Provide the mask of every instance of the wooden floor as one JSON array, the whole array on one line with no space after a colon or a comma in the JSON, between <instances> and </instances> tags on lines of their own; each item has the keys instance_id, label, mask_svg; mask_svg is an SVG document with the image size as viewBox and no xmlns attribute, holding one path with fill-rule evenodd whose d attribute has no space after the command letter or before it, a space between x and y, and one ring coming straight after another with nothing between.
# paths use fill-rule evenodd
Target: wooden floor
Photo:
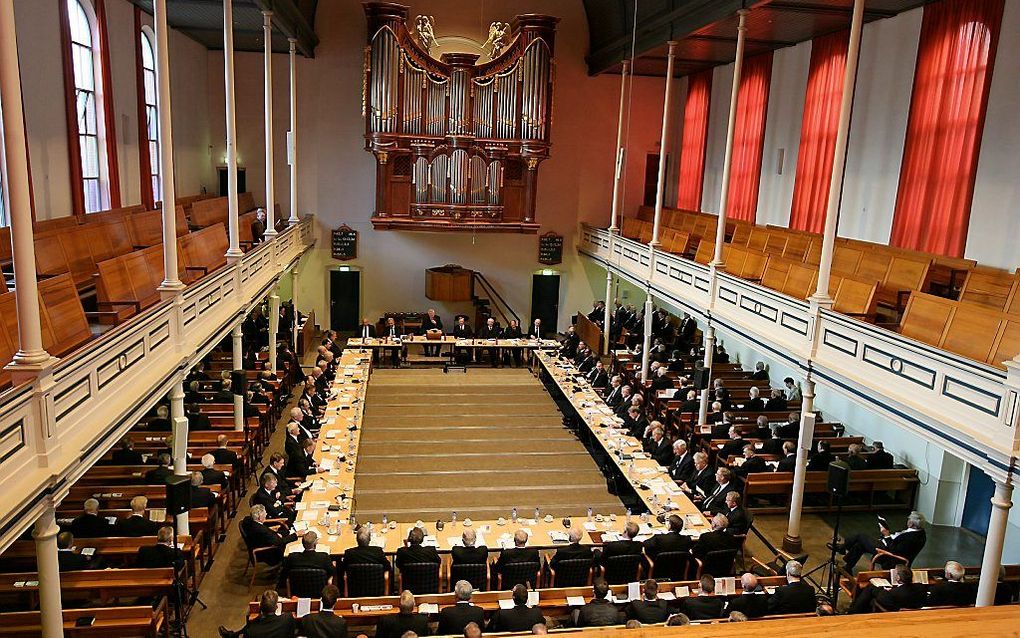
<instances>
[{"instance_id":1,"label":"wooden floor","mask_svg":"<svg viewBox=\"0 0 1020 638\"><path fill-rule=\"evenodd\" d=\"M460 518L489 519L509 516L513 506L529 517L536 506L555 517L584 514L589 506L601 513L623 513L621 501L607 491L604 478L581 443L562 425L562 416L542 384L526 369L470 368L467 373L407 368L374 370L369 386L360 450L356 471L355 512L359 520L380 520L384 514L396 521L447 519L455 510Z\"/></svg>"}]
</instances>

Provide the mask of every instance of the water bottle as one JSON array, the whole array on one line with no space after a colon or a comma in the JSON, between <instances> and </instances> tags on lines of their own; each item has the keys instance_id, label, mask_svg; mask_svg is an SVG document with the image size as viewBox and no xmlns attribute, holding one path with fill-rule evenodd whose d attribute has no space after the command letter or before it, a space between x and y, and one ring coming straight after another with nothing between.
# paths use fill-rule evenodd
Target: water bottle
<instances>
[{"instance_id":1,"label":"water bottle","mask_svg":"<svg viewBox=\"0 0 1020 638\"><path fill-rule=\"evenodd\" d=\"M540 509L539 507L535 507L534 512L534 518L537 522L540 518Z\"/></svg>"},{"instance_id":2,"label":"water bottle","mask_svg":"<svg viewBox=\"0 0 1020 638\"><path fill-rule=\"evenodd\" d=\"M627 508L626 515L626 521L628 524L631 520L632 512L631 508Z\"/></svg>"},{"instance_id":3,"label":"water bottle","mask_svg":"<svg viewBox=\"0 0 1020 638\"><path fill-rule=\"evenodd\" d=\"M454 511L452 513L452 519L451 519L453 524L456 524L457 520L457 513L458 512Z\"/></svg>"},{"instance_id":4,"label":"water bottle","mask_svg":"<svg viewBox=\"0 0 1020 638\"><path fill-rule=\"evenodd\" d=\"M590 523L591 522L593 518L593 509L590 505L587 509L587 519Z\"/></svg>"},{"instance_id":5,"label":"water bottle","mask_svg":"<svg viewBox=\"0 0 1020 638\"><path fill-rule=\"evenodd\" d=\"M517 522L518 518L518 512L516 507L513 507L511 513L511 521L515 523Z\"/></svg>"},{"instance_id":6,"label":"water bottle","mask_svg":"<svg viewBox=\"0 0 1020 638\"><path fill-rule=\"evenodd\" d=\"M383 515L382 513L382 524L384 527L388 525L388 515L384 513Z\"/></svg>"}]
</instances>

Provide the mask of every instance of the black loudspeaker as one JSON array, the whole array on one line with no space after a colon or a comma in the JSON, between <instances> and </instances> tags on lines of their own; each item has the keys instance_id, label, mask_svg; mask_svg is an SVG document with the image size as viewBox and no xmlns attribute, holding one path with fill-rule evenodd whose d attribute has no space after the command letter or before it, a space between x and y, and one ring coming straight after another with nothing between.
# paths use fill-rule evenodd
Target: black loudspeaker
<instances>
[{"instance_id":1,"label":"black loudspeaker","mask_svg":"<svg viewBox=\"0 0 1020 638\"><path fill-rule=\"evenodd\" d=\"M694 387L698 390L708 389L710 377L710 369L706 368L701 368L694 371L693 380Z\"/></svg>"},{"instance_id":2,"label":"black loudspeaker","mask_svg":"<svg viewBox=\"0 0 1020 638\"><path fill-rule=\"evenodd\" d=\"M190 475L180 476L175 475L167 478L166 493L166 511L168 515L175 515L185 513L189 511L191 506L190 497Z\"/></svg>"},{"instance_id":3,"label":"black loudspeaker","mask_svg":"<svg viewBox=\"0 0 1020 638\"><path fill-rule=\"evenodd\" d=\"M828 491L832 494L841 497L846 497L849 491L850 467L846 462L840 461L834 461L829 464L828 471Z\"/></svg>"},{"instance_id":4,"label":"black loudspeaker","mask_svg":"<svg viewBox=\"0 0 1020 638\"><path fill-rule=\"evenodd\" d=\"M246 374L244 370L233 370L231 373L231 389L234 395L244 395L246 382Z\"/></svg>"}]
</instances>

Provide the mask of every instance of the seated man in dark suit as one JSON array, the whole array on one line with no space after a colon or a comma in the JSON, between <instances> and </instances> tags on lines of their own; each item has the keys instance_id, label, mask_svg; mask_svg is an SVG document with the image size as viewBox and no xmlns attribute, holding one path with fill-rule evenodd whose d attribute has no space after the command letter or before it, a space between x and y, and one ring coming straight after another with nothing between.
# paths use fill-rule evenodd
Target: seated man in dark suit
<instances>
[{"instance_id":1,"label":"seated man in dark suit","mask_svg":"<svg viewBox=\"0 0 1020 638\"><path fill-rule=\"evenodd\" d=\"M529 539L528 533L523 529L518 529L514 535L514 548L502 549L494 565L494 571L499 575L505 574L504 570L507 565L519 563L527 563L540 564L540 560L539 553L537 549L527 547L527 543Z\"/></svg>"},{"instance_id":2,"label":"seated man in dark suit","mask_svg":"<svg viewBox=\"0 0 1020 638\"><path fill-rule=\"evenodd\" d=\"M462 534L462 545L454 546L451 551L451 560L452 564L484 564L488 562L488 555L489 551L486 546L475 547L477 535L473 528L465 528Z\"/></svg>"},{"instance_id":3,"label":"seated man in dark suit","mask_svg":"<svg viewBox=\"0 0 1020 638\"><path fill-rule=\"evenodd\" d=\"M490 317L486 320L486 324L478 330L477 338L483 340L494 340L499 339L502 335L502 330L496 326L494 318ZM492 367L497 367L499 363L498 348L485 348L486 355L490 358L490 363ZM481 362L481 353L479 353L477 358Z\"/></svg>"},{"instance_id":4,"label":"seated man in dark suit","mask_svg":"<svg viewBox=\"0 0 1020 638\"><path fill-rule=\"evenodd\" d=\"M687 443L682 439L677 439L672 444L673 458L669 465L668 472L671 478L678 484L684 483L692 474L694 470L694 465L693 454L689 451Z\"/></svg>"},{"instance_id":5,"label":"seated man in dark suit","mask_svg":"<svg viewBox=\"0 0 1020 638\"><path fill-rule=\"evenodd\" d=\"M691 620L707 620L721 618L725 604L726 598L714 595L715 584L714 577L709 574L703 574L700 580L700 590L698 595L679 599L679 611L684 614Z\"/></svg>"},{"instance_id":6,"label":"seated man in dark suit","mask_svg":"<svg viewBox=\"0 0 1020 638\"><path fill-rule=\"evenodd\" d=\"M295 511L285 505L277 488L277 477L273 474L268 472L262 475L262 487L255 492L250 499L250 505L262 505L269 519L285 519L288 523L293 522L296 516Z\"/></svg>"},{"instance_id":7,"label":"seated man in dark suit","mask_svg":"<svg viewBox=\"0 0 1020 638\"><path fill-rule=\"evenodd\" d=\"M142 454L134 449L134 443L130 438L126 437L120 441L120 447L113 451L111 462L114 465L140 465L144 463Z\"/></svg>"},{"instance_id":8,"label":"seated man in dark suit","mask_svg":"<svg viewBox=\"0 0 1020 638\"><path fill-rule=\"evenodd\" d=\"M788 406L788 402L782 389L772 389L769 399L765 403L764 411L773 412L786 410Z\"/></svg>"},{"instance_id":9,"label":"seated man in dark suit","mask_svg":"<svg viewBox=\"0 0 1020 638\"><path fill-rule=\"evenodd\" d=\"M335 613L333 609L340 594L339 590L334 584L328 584L322 589L320 611L306 615L298 620L299 626L299 634L308 638L347 638L347 626L345 621L342 617Z\"/></svg>"},{"instance_id":10,"label":"seated man in dark suit","mask_svg":"<svg viewBox=\"0 0 1020 638\"><path fill-rule=\"evenodd\" d=\"M273 551L259 553L259 560L270 565L277 565L283 561L283 551L287 544L297 539L296 535L292 533L284 536L266 524L267 514L265 506L256 504L251 507L250 514L241 521L240 526L250 548L271 547Z\"/></svg>"},{"instance_id":11,"label":"seated man in dark suit","mask_svg":"<svg viewBox=\"0 0 1020 638\"><path fill-rule=\"evenodd\" d=\"M58 567L60 572L70 571L94 569L100 568L100 561L97 555L91 557L85 556L75 551L74 538L72 533L67 531L57 534L57 549Z\"/></svg>"},{"instance_id":12,"label":"seated man in dark suit","mask_svg":"<svg viewBox=\"0 0 1020 638\"><path fill-rule=\"evenodd\" d=\"M723 446L717 454L722 458L727 458L731 456L737 456L741 454L744 446L746 444L739 428L735 425L731 425L728 431L729 440Z\"/></svg>"},{"instance_id":13,"label":"seated man in dark suit","mask_svg":"<svg viewBox=\"0 0 1020 638\"><path fill-rule=\"evenodd\" d=\"M667 376L668 370L666 366L661 366L656 371L655 376L652 380L651 387L652 392L671 389L675 387L672 379Z\"/></svg>"},{"instance_id":14,"label":"seated man in dark suit","mask_svg":"<svg viewBox=\"0 0 1020 638\"><path fill-rule=\"evenodd\" d=\"M929 586L929 597L926 606L969 606L975 604L977 591L973 583L964 582L965 572L964 568L958 561L947 561L944 571L945 580Z\"/></svg>"},{"instance_id":15,"label":"seated man in dark suit","mask_svg":"<svg viewBox=\"0 0 1020 638\"><path fill-rule=\"evenodd\" d=\"M688 479L681 485L681 489L695 502L699 502L716 489L715 473L708 465L708 456L703 452L696 452L693 456L694 468Z\"/></svg>"},{"instance_id":16,"label":"seated man in dark suit","mask_svg":"<svg viewBox=\"0 0 1020 638\"><path fill-rule=\"evenodd\" d=\"M688 536L682 534L684 526L683 517L672 513L666 521L668 532L664 534L656 534L643 542L643 549L645 554L654 561L662 552L689 552L693 545L693 540Z\"/></svg>"},{"instance_id":17,"label":"seated man in dark suit","mask_svg":"<svg viewBox=\"0 0 1020 638\"><path fill-rule=\"evenodd\" d=\"M413 632L418 636L425 636L429 633L428 624L428 615L414 612L416 606L413 594L406 590L401 593L398 605L399 613L385 615L380 618L377 624L375 634L376 638L399 638L409 631Z\"/></svg>"},{"instance_id":18,"label":"seated man in dark suit","mask_svg":"<svg viewBox=\"0 0 1020 638\"><path fill-rule=\"evenodd\" d=\"M239 461L237 454L233 450L227 449L229 440L226 435L222 434L217 437L217 448L210 453L215 458L215 464L237 466Z\"/></svg>"},{"instance_id":19,"label":"seated man in dark suit","mask_svg":"<svg viewBox=\"0 0 1020 638\"><path fill-rule=\"evenodd\" d=\"M765 461L757 455L753 444L745 444L743 448L743 462L739 465L735 465L730 469L738 478L746 478L748 474L764 472L768 472L769 469Z\"/></svg>"},{"instance_id":20,"label":"seated man in dark suit","mask_svg":"<svg viewBox=\"0 0 1020 638\"><path fill-rule=\"evenodd\" d=\"M807 471L828 471L829 464L836 459L830 452L830 444L826 441L818 441L816 445L816 452L809 459L806 467Z\"/></svg>"},{"instance_id":21,"label":"seated man in dark suit","mask_svg":"<svg viewBox=\"0 0 1020 638\"><path fill-rule=\"evenodd\" d=\"M641 554L642 550L642 544L634 540L639 535L639 527L637 523L633 522L628 522L625 526L623 532L623 538L620 540L604 542L600 552L596 553L595 558L596 563L603 567L607 567L609 559L615 556L619 556L637 554Z\"/></svg>"},{"instance_id":22,"label":"seated man in dark suit","mask_svg":"<svg viewBox=\"0 0 1020 638\"><path fill-rule=\"evenodd\" d=\"M399 570L404 566L409 564L424 563L434 563L438 564L442 561L435 547L427 547L423 546L424 536L424 531L418 527L412 527L408 534L405 546L398 548L395 558L395 564Z\"/></svg>"},{"instance_id":23,"label":"seated man in dark suit","mask_svg":"<svg viewBox=\"0 0 1020 638\"><path fill-rule=\"evenodd\" d=\"M170 413L167 405L159 405L156 409L156 417L150 420L145 424L147 430L155 432L170 432L172 429L172 425L168 417Z\"/></svg>"},{"instance_id":24,"label":"seated man in dark suit","mask_svg":"<svg viewBox=\"0 0 1020 638\"><path fill-rule=\"evenodd\" d=\"M725 531L729 524L727 517L722 514L716 514L712 519L710 531L701 534L691 550L691 554L703 561L707 554L714 551L736 549L738 545L738 541Z\"/></svg>"},{"instance_id":25,"label":"seated man in dark suit","mask_svg":"<svg viewBox=\"0 0 1020 638\"><path fill-rule=\"evenodd\" d=\"M729 600L724 609L724 615L736 611L740 612L749 618L758 618L768 614L768 596L763 588L759 585L757 576L749 571L741 575L741 595Z\"/></svg>"},{"instance_id":26,"label":"seated man in dark suit","mask_svg":"<svg viewBox=\"0 0 1020 638\"><path fill-rule=\"evenodd\" d=\"M99 504L98 500L92 498L84 500L83 509L83 513L72 521L70 528L71 533L77 538L93 538L111 536L114 532L114 528L105 518L98 516Z\"/></svg>"},{"instance_id":27,"label":"seated man in dark suit","mask_svg":"<svg viewBox=\"0 0 1020 638\"><path fill-rule=\"evenodd\" d=\"M852 470L862 470L867 469L867 459L862 455L863 449L863 445L857 443L849 445L847 456L843 459Z\"/></svg>"},{"instance_id":28,"label":"seated man in dark suit","mask_svg":"<svg viewBox=\"0 0 1020 638\"><path fill-rule=\"evenodd\" d=\"M770 424L765 417L765 424L768 434L762 437L766 439L763 443L759 453L770 455L783 456L783 440L779 434L780 424Z\"/></svg>"},{"instance_id":29,"label":"seated man in dark suit","mask_svg":"<svg viewBox=\"0 0 1020 638\"><path fill-rule=\"evenodd\" d=\"M390 567L390 563L381 547L371 545L371 532L367 526L363 526L356 532L356 546L345 550L343 557L343 565L345 569L350 565L379 564L389 571Z\"/></svg>"},{"instance_id":30,"label":"seated man in dark suit","mask_svg":"<svg viewBox=\"0 0 1020 638\"><path fill-rule=\"evenodd\" d=\"M730 491L726 493L725 502L725 507L722 512L727 517L728 525L725 531L732 535L744 535L748 532L751 522L749 516L741 505L741 496L739 492L735 491Z\"/></svg>"},{"instance_id":31,"label":"seated man in dark suit","mask_svg":"<svg viewBox=\"0 0 1020 638\"><path fill-rule=\"evenodd\" d=\"M894 466L894 460L892 455L884 450L884 444L880 441L874 441L872 445L874 450L867 458L867 469L892 469Z\"/></svg>"},{"instance_id":32,"label":"seated man in dark suit","mask_svg":"<svg viewBox=\"0 0 1020 638\"><path fill-rule=\"evenodd\" d=\"M749 390L749 399L743 403L742 410L748 412L762 412L765 408L765 402L760 397L760 391L757 387L753 386Z\"/></svg>"},{"instance_id":33,"label":"seated man in dark suit","mask_svg":"<svg viewBox=\"0 0 1020 638\"><path fill-rule=\"evenodd\" d=\"M148 471L145 475L145 483L151 485L164 485L169 477L173 476L173 470L169 469L173 461L169 453L161 453L158 457L158 467Z\"/></svg>"},{"instance_id":34,"label":"seated man in dark suit","mask_svg":"<svg viewBox=\"0 0 1020 638\"><path fill-rule=\"evenodd\" d=\"M586 379L594 389L605 389L609 383L609 378L602 361L597 361L594 367L589 370L585 377Z\"/></svg>"},{"instance_id":35,"label":"seated man in dark suit","mask_svg":"<svg viewBox=\"0 0 1020 638\"><path fill-rule=\"evenodd\" d=\"M898 565L893 569L891 581L892 588L886 589L870 584L857 594L848 612L852 614L888 611L899 611L903 609L920 609L928 604L928 586L918 583L914 583L912 570L906 565Z\"/></svg>"},{"instance_id":36,"label":"seated man in dark suit","mask_svg":"<svg viewBox=\"0 0 1020 638\"><path fill-rule=\"evenodd\" d=\"M769 379L769 374L765 366L764 362L758 361L755 365L755 371L751 374L749 378L753 380L763 381L767 382Z\"/></svg>"},{"instance_id":37,"label":"seated man in dark suit","mask_svg":"<svg viewBox=\"0 0 1020 638\"><path fill-rule=\"evenodd\" d=\"M140 495L134 497L130 502L130 507L132 511L130 516L119 521L116 525L115 534L119 536L134 537L151 536L156 535L160 527L159 523L148 519L146 515L146 510L148 502L145 496Z\"/></svg>"},{"instance_id":38,"label":"seated man in dark suit","mask_svg":"<svg viewBox=\"0 0 1020 638\"><path fill-rule=\"evenodd\" d=\"M783 452L783 458L779 460L775 472L795 472L797 460L796 443L789 441L785 441L782 446Z\"/></svg>"},{"instance_id":39,"label":"seated man in dark suit","mask_svg":"<svg viewBox=\"0 0 1020 638\"><path fill-rule=\"evenodd\" d=\"M602 577L594 579L593 588L593 599L575 612L574 622L577 627L588 627L607 626L619 624L624 621L624 616L607 597L610 589L608 583Z\"/></svg>"},{"instance_id":40,"label":"seated man in dark suit","mask_svg":"<svg viewBox=\"0 0 1020 638\"><path fill-rule=\"evenodd\" d=\"M290 638L297 635L298 623L292 614L288 613L278 614L279 596L275 590L267 590L261 595L259 607L260 612L258 617L248 621L242 629L237 631L231 631L222 626L218 628L219 635L223 638L238 638L242 636L246 638Z\"/></svg>"},{"instance_id":41,"label":"seated man in dark suit","mask_svg":"<svg viewBox=\"0 0 1020 638\"><path fill-rule=\"evenodd\" d=\"M185 409L185 415L188 421L189 431L206 431L211 429L211 422L208 415L204 414L198 404L188 404ZM232 403L232 395L230 401Z\"/></svg>"},{"instance_id":42,"label":"seated man in dark suit","mask_svg":"<svg viewBox=\"0 0 1020 638\"><path fill-rule=\"evenodd\" d=\"M610 384L606 390L605 401L608 406L614 409L619 405L622 400L622 377L619 375L613 375L610 380Z\"/></svg>"},{"instance_id":43,"label":"seated man in dark suit","mask_svg":"<svg viewBox=\"0 0 1020 638\"><path fill-rule=\"evenodd\" d=\"M627 619L636 620L643 624L651 624L665 622L669 615L667 601L658 599L658 583L653 579L647 579L643 585L643 596L641 600L631 601L626 610Z\"/></svg>"},{"instance_id":44,"label":"seated man in dark suit","mask_svg":"<svg viewBox=\"0 0 1020 638\"><path fill-rule=\"evenodd\" d=\"M512 597L514 605L513 609L500 609L495 612L490 620L489 629L495 632L519 632L530 631L534 625L539 624L545 625L546 621L540 609L527 607L528 591L524 585L518 584L512 589Z\"/></svg>"},{"instance_id":45,"label":"seated man in dark suit","mask_svg":"<svg viewBox=\"0 0 1020 638\"><path fill-rule=\"evenodd\" d=\"M785 569L787 584L776 588L768 603L768 614L788 614L807 613L816 610L816 594L814 589L810 584L803 582L801 578L803 567L799 561L793 560L786 563Z\"/></svg>"},{"instance_id":46,"label":"seated man in dark suit","mask_svg":"<svg viewBox=\"0 0 1020 638\"><path fill-rule=\"evenodd\" d=\"M172 526L163 526L157 533L157 541L155 545L138 547L135 566L139 568L150 568L173 567L179 570L184 567L184 554L176 545Z\"/></svg>"},{"instance_id":47,"label":"seated man in dark suit","mask_svg":"<svg viewBox=\"0 0 1020 638\"><path fill-rule=\"evenodd\" d=\"M288 577L291 571L301 569L318 569L324 571L329 581L333 577L335 570L334 564L328 553L317 551L318 534L312 530L308 530L301 538L303 551L292 551L283 561L279 576L279 586L281 590L286 586Z\"/></svg>"},{"instance_id":48,"label":"seated man in dark suit","mask_svg":"<svg viewBox=\"0 0 1020 638\"><path fill-rule=\"evenodd\" d=\"M268 474L275 477L277 482L275 490L278 498L286 503L294 498L301 490L292 485L292 483L286 476L286 470L287 456L280 453L271 453L268 465L264 469L260 478L260 484Z\"/></svg>"},{"instance_id":49,"label":"seated man in dark suit","mask_svg":"<svg viewBox=\"0 0 1020 638\"><path fill-rule=\"evenodd\" d=\"M484 625L485 614L482 608L471 603L473 588L469 581L461 580L454 585L454 592L456 601L454 605L443 608L439 614L437 635L457 635L463 633L466 626L470 623L474 623L480 627Z\"/></svg>"},{"instance_id":50,"label":"seated man in dark suit","mask_svg":"<svg viewBox=\"0 0 1020 638\"><path fill-rule=\"evenodd\" d=\"M646 452L661 466L669 466L673 458L673 454L672 445L669 440L665 438L664 430L661 423L657 421L653 421L650 425L651 429L651 440Z\"/></svg>"},{"instance_id":51,"label":"seated man in dark suit","mask_svg":"<svg viewBox=\"0 0 1020 638\"><path fill-rule=\"evenodd\" d=\"M203 476L201 472L196 471L191 474L190 494L191 502L190 501L191 508L208 508L213 506L217 500L217 495L210 489L203 486Z\"/></svg>"},{"instance_id":52,"label":"seated man in dark suit","mask_svg":"<svg viewBox=\"0 0 1020 638\"><path fill-rule=\"evenodd\" d=\"M726 511L725 502L726 494L737 488L733 473L729 468L721 467L716 470L715 477L715 487L711 492L707 493L700 506L705 515L718 513Z\"/></svg>"},{"instance_id":53,"label":"seated man in dark suit","mask_svg":"<svg viewBox=\"0 0 1020 638\"><path fill-rule=\"evenodd\" d=\"M800 426L800 419L801 417L799 412L791 412L788 417L788 421L780 426L778 430L780 438L787 440L795 440L799 438Z\"/></svg>"},{"instance_id":54,"label":"seated man in dark suit","mask_svg":"<svg viewBox=\"0 0 1020 638\"><path fill-rule=\"evenodd\" d=\"M204 454L201 459L201 463L203 467L201 471L204 485L219 485L222 489L227 489L229 485L229 476L224 472L215 468L216 460L214 454Z\"/></svg>"},{"instance_id":55,"label":"seated man in dark suit","mask_svg":"<svg viewBox=\"0 0 1020 638\"><path fill-rule=\"evenodd\" d=\"M568 533L569 544L558 548L554 554L549 560L549 568L555 571L562 562L568 560L586 560L590 562L593 560L593 552L590 546L580 544L583 534L583 529L580 527L571 527Z\"/></svg>"},{"instance_id":56,"label":"seated man in dark suit","mask_svg":"<svg viewBox=\"0 0 1020 638\"><path fill-rule=\"evenodd\" d=\"M837 552L846 554L846 568L852 572L860 558L866 554L875 554L878 549L911 561L920 553L926 543L926 533L923 527L923 516L918 512L912 512L907 519L907 528L893 534L885 525L884 519L880 519L879 526L881 537L876 543L867 534L858 534L847 539L845 543L836 545ZM881 569L891 569L899 560L886 556L880 556L874 565Z\"/></svg>"},{"instance_id":57,"label":"seated man in dark suit","mask_svg":"<svg viewBox=\"0 0 1020 638\"><path fill-rule=\"evenodd\" d=\"M314 457L315 445L315 441L309 438L302 442L302 448L301 452L289 457L287 467L286 473L288 477L297 477L302 479L310 475L316 474L318 471Z\"/></svg>"}]
</instances>

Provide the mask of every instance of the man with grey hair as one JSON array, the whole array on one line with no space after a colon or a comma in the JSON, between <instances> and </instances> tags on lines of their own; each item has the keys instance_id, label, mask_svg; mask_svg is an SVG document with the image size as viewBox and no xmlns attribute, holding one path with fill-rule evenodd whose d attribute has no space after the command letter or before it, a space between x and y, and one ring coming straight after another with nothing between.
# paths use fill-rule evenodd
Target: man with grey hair
<instances>
[{"instance_id":1,"label":"man with grey hair","mask_svg":"<svg viewBox=\"0 0 1020 638\"><path fill-rule=\"evenodd\" d=\"M118 522L116 526L116 533L120 536L133 537L154 536L158 531L160 526L157 522L149 520L146 516L147 498L142 494L131 499L130 506L132 512L130 516Z\"/></svg>"},{"instance_id":2,"label":"man with grey hair","mask_svg":"<svg viewBox=\"0 0 1020 638\"><path fill-rule=\"evenodd\" d=\"M114 533L114 527L104 518L99 516L99 501L94 498L89 498L83 502L83 513L74 519L70 526L71 533L77 538L93 538L109 536Z\"/></svg>"},{"instance_id":3,"label":"man with grey hair","mask_svg":"<svg viewBox=\"0 0 1020 638\"><path fill-rule=\"evenodd\" d=\"M345 570L351 565L377 564L383 566L388 572L390 569L390 563L381 547L375 546L371 544L371 532L368 526L361 526L356 533L356 546L345 550L343 557L343 566Z\"/></svg>"},{"instance_id":4,"label":"man with grey hair","mask_svg":"<svg viewBox=\"0 0 1020 638\"><path fill-rule=\"evenodd\" d=\"M736 549L739 545L739 541L729 534L726 529L729 525L729 520L724 514L718 513L711 519L711 530L701 534L690 552L703 562L708 553L715 551Z\"/></svg>"},{"instance_id":5,"label":"man with grey hair","mask_svg":"<svg viewBox=\"0 0 1020 638\"><path fill-rule=\"evenodd\" d=\"M749 618L758 618L768 614L768 597L765 591L759 584L757 575L746 571L741 577L741 595L729 600L724 609L724 613L741 612Z\"/></svg>"},{"instance_id":6,"label":"man with grey hair","mask_svg":"<svg viewBox=\"0 0 1020 638\"><path fill-rule=\"evenodd\" d=\"M305 570L316 569L324 572L328 582L330 582L335 570L333 562L328 553L324 551L318 551L318 545L319 535L313 530L309 530L301 537L302 545L302 551L292 551L284 560L279 576L279 589L283 590L288 577L293 570Z\"/></svg>"},{"instance_id":7,"label":"man with grey hair","mask_svg":"<svg viewBox=\"0 0 1020 638\"><path fill-rule=\"evenodd\" d=\"M760 397L760 390L755 386L751 386L748 391L749 399L742 404L741 409L748 412L759 412L764 410L765 402Z\"/></svg>"},{"instance_id":8,"label":"man with grey hair","mask_svg":"<svg viewBox=\"0 0 1020 638\"><path fill-rule=\"evenodd\" d=\"M568 545L559 547L549 561L549 566L551 570L555 571L562 562L568 560L581 560L592 561L593 557L592 547L586 545L582 545L580 542L583 536L583 529L579 526L573 526L568 532Z\"/></svg>"},{"instance_id":9,"label":"man with grey hair","mask_svg":"<svg viewBox=\"0 0 1020 638\"><path fill-rule=\"evenodd\" d=\"M219 485L224 489L228 488L229 480L226 473L215 468L216 460L214 454L206 453L201 458L201 463L203 467L201 471L204 485Z\"/></svg>"},{"instance_id":10,"label":"man with grey hair","mask_svg":"<svg viewBox=\"0 0 1020 638\"><path fill-rule=\"evenodd\" d=\"M774 593L768 600L768 614L785 614L808 613L814 612L816 607L816 594L814 588L809 584L802 581L803 565L794 559L786 563L785 569L787 584L776 588Z\"/></svg>"},{"instance_id":11,"label":"man with grey hair","mask_svg":"<svg viewBox=\"0 0 1020 638\"><path fill-rule=\"evenodd\" d=\"M267 547L273 550L259 553L259 559L270 565L278 565L283 559L283 549L291 542L297 540L297 536L291 533L285 536L266 524L267 516L267 509L262 505L256 504L251 507L250 514L241 521L240 526L242 533L250 547ZM283 528L284 533L288 530Z\"/></svg>"},{"instance_id":12,"label":"man with grey hair","mask_svg":"<svg viewBox=\"0 0 1020 638\"><path fill-rule=\"evenodd\" d=\"M965 606L974 605L976 598L976 588L973 583L965 582L965 569L958 561L948 561L945 565L944 572L945 580L930 586L927 606Z\"/></svg>"},{"instance_id":13,"label":"man with grey hair","mask_svg":"<svg viewBox=\"0 0 1020 638\"><path fill-rule=\"evenodd\" d=\"M489 550L486 546L476 547L476 541L477 537L476 532L473 528L468 527L464 529L461 537L462 545L453 547L451 553L451 558L452 564L483 564L487 563Z\"/></svg>"},{"instance_id":14,"label":"man with grey hair","mask_svg":"<svg viewBox=\"0 0 1020 638\"><path fill-rule=\"evenodd\" d=\"M411 591L405 590L400 595L398 606L399 614L386 614L378 621L375 634L376 638L400 638L409 632L417 636L428 636L428 616L424 614L415 612L415 599Z\"/></svg>"},{"instance_id":15,"label":"man with grey hair","mask_svg":"<svg viewBox=\"0 0 1020 638\"><path fill-rule=\"evenodd\" d=\"M639 535L639 526L634 521L626 523L624 528L622 538L616 541L604 542L601 551L595 555L595 559L596 563L604 568L608 565L609 559L615 556L632 555L640 555L642 552L642 544L634 539Z\"/></svg>"},{"instance_id":16,"label":"man with grey hair","mask_svg":"<svg viewBox=\"0 0 1020 638\"><path fill-rule=\"evenodd\" d=\"M877 542L865 534L858 534L847 539L845 543L835 545L836 552L845 553L846 569L852 573L857 563L863 555L881 553L875 559L875 567L882 569L890 569L906 560L909 565L922 550L926 543L926 533L923 527L924 517L915 510L908 515L906 528L895 533L891 533L884 518L879 517L879 529L881 537Z\"/></svg>"},{"instance_id":17,"label":"man with grey hair","mask_svg":"<svg viewBox=\"0 0 1020 638\"><path fill-rule=\"evenodd\" d=\"M201 472L196 471L191 473L190 478L190 508L210 508L216 503L217 497L209 488L203 486L204 479Z\"/></svg>"},{"instance_id":18,"label":"man with grey hair","mask_svg":"<svg viewBox=\"0 0 1020 638\"><path fill-rule=\"evenodd\" d=\"M513 607L509 609L499 609L493 615L489 624L489 629L496 632L522 632L529 631L536 623L546 623L546 621L539 607L528 607L528 589L525 585L519 584L514 586L512 593Z\"/></svg>"},{"instance_id":19,"label":"man with grey hair","mask_svg":"<svg viewBox=\"0 0 1020 638\"><path fill-rule=\"evenodd\" d=\"M514 535L514 547L505 549L501 551L495 565L496 573L503 574L507 565L517 563L540 563L539 553L537 549L527 547L529 535L525 529L521 528L516 531Z\"/></svg>"},{"instance_id":20,"label":"man with grey hair","mask_svg":"<svg viewBox=\"0 0 1020 638\"><path fill-rule=\"evenodd\" d=\"M669 465L668 472L671 478L679 484L685 482L694 471L694 465L693 454L689 451L687 443L682 439L678 439L672 444L673 458Z\"/></svg>"},{"instance_id":21,"label":"man with grey hair","mask_svg":"<svg viewBox=\"0 0 1020 638\"><path fill-rule=\"evenodd\" d=\"M468 625L473 623L480 627L484 624L484 610L480 607L476 606L471 603L473 588L467 580L459 580L454 586L454 592L457 604L442 609L439 614L438 629L437 634L442 635L455 635L464 632Z\"/></svg>"}]
</instances>

